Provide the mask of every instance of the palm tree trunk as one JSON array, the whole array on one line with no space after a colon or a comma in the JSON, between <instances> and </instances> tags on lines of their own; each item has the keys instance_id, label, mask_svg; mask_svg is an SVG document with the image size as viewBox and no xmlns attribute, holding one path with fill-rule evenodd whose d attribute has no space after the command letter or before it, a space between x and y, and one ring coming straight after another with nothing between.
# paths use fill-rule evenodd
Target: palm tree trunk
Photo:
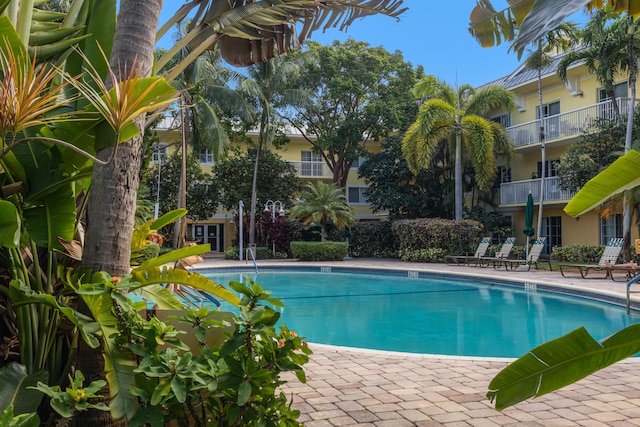
<instances>
[{"instance_id":1,"label":"palm tree trunk","mask_svg":"<svg viewBox=\"0 0 640 427\"><path fill-rule=\"evenodd\" d=\"M454 180L455 190L454 194L455 198L455 219L457 220L462 219L463 207L463 197L462 174L462 138L461 133L460 120L458 120L456 132L455 164L455 175Z\"/></svg>"},{"instance_id":2,"label":"palm tree trunk","mask_svg":"<svg viewBox=\"0 0 640 427\"><path fill-rule=\"evenodd\" d=\"M180 97L181 140L181 145L182 159L181 164L180 187L179 191L178 204L177 208L186 208L186 197L187 189L186 180L187 158L187 135L186 118L185 110L186 108L183 94ZM174 224L174 231L173 248L180 248L184 246L186 230L186 218L182 217Z\"/></svg>"},{"instance_id":3,"label":"palm tree trunk","mask_svg":"<svg viewBox=\"0 0 640 427\"><path fill-rule=\"evenodd\" d=\"M634 52L634 46L635 24L633 16L627 17L629 27L628 34L629 76L629 85L631 89L631 98L629 102L625 143L625 154L631 149L633 136L633 126L636 97L636 62ZM623 230L624 246L623 248L625 260L631 260L631 208L628 196L626 194L624 198L623 219Z\"/></svg>"},{"instance_id":4,"label":"palm tree trunk","mask_svg":"<svg viewBox=\"0 0 640 427\"><path fill-rule=\"evenodd\" d=\"M545 134L543 111L542 73L542 67L538 66L538 90L539 102L540 130L539 135L541 147L541 169L539 203L539 208L537 226L537 235L540 239L542 232L542 226L545 184L546 170L546 163ZM542 52L542 40L538 40L538 49Z\"/></svg>"},{"instance_id":5,"label":"palm tree trunk","mask_svg":"<svg viewBox=\"0 0 640 427\"><path fill-rule=\"evenodd\" d=\"M142 151L142 135L120 144L114 161L106 166L95 164L94 171L87 207L87 227L82 264L84 268L96 271L103 270L116 276L128 273L130 269L130 250L133 230ZM155 35L163 0L121 0L114 41L110 61L117 78L126 78L127 72L134 64L141 68L141 77L150 75L154 57ZM104 374L102 366L102 352L101 348L94 349L81 345L77 351L76 368L82 371L89 381ZM94 427L116 425L108 412L91 410L74 420L77 425L90 425ZM107 159L114 148L108 147L97 152L97 156L102 159ZM141 130L145 117L141 117L137 124ZM85 314L89 311L84 307Z\"/></svg>"},{"instance_id":6,"label":"palm tree trunk","mask_svg":"<svg viewBox=\"0 0 640 427\"><path fill-rule=\"evenodd\" d=\"M259 168L259 161L261 153L262 147L262 132L258 136L258 143L254 168L252 183L251 207L250 214L249 242L249 247L254 251L255 241L255 217L257 206L257 180Z\"/></svg>"}]
</instances>

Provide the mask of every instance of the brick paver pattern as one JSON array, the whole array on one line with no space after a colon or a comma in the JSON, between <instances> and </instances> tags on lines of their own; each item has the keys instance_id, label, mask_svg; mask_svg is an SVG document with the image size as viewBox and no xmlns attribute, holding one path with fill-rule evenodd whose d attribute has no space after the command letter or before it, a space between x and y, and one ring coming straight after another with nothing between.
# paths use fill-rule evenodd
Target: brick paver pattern
<instances>
[{"instance_id":1,"label":"brick paver pattern","mask_svg":"<svg viewBox=\"0 0 640 427\"><path fill-rule=\"evenodd\" d=\"M287 373L282 377L288 382L280 389L293 398L293 407L301 411L300 421L308 427L335 426L360 426L391 427L414 426L488 427L492 426L557 427L571 426L608 427L640 426L640 358L627 359L589 376L556 392L532 399L498 412L485 396L491 379L511 360L494 358L470 358L385 352L338 347L309 343L313 353L304 368L308 381L302 385L292 373ZM350 266L362 268L391 268L455 273L459 275L505 277L513 280L531 283L544 283L564 287L576 287L621 296L626 291L625 283L608 280L587 280L579 278L562 278L559 273L546 271L514 272L497 271L492 268L450 267L440 264L403 263L395 261L371 260L355 260L333 264L343 267ZM201 267L241 266L245 263L208 259Z\"/></svg>"}]
</instances>

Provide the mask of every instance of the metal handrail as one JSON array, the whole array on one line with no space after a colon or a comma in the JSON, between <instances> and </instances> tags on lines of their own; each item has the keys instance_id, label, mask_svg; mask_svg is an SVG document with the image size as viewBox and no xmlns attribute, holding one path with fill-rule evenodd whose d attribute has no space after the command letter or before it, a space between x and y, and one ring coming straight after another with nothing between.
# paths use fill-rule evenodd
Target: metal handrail
<instances>
[{"instance_id":1,"label":"metal handrail","mask_svg":"<svg viewBox=\"0 0 640 427\"><path fill-rule=\"evenodd\" d=\"M251 258L253 262L256 274L257 272L258 274L258 267L256 261L255 255L253 251L253 248L250 247L245 250L251 255Z\"/></svg>"},{"instance_id":2,"label":"metal handrail","mask_svg":"<svg viewBox=\"0 0 640 427\"><path fill-rule=\"evenodd\" d=\"M631 291L631 285L640 281L640 274L639 274L627 282L626 298L626 302L627 314L631 313L630 312L630 305L631 303L630 298L630 294L633 293L640 293L640 289L639 291Z\"/></svg>"}]
</instances>

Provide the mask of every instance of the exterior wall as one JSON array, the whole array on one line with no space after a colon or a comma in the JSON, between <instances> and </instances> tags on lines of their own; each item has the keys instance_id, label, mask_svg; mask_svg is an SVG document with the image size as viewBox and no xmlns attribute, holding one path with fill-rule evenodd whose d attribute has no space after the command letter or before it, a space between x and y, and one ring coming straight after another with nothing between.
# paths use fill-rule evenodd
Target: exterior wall
<instances>
[{"instance_id":1,"label":"exterior wall","mask_svg":"<svg viewBox=\"0 0 640 427\"><path fill-rule=\"evenodd\" d=\"M569 70L568 75L569 84L565 85L561 82L554 71L548 70L544 73L542 83L543 105L559 101L559 114L555 120L548 119L545 131L547 136L545 155L547 161L557 160L565 153L569 146L579 142L580 133L589 122L595 120L600 113L598 102L598 92L601 86L593 76L589 74L584 66L579 66ZM515 94L517 109L512 112L510 131L516 145L516 155L511 164L511 176L512 182L501 186L501 196L505 196L507 189L512 190L517 187L525 192L527 187L533 190L535 202L534 228L538 225L538 202L540 182L537 171L538 164L541 160L541 144L537 140L538 126L536 112L539 107L537 73L527 72L521 68L500 81ZM562 212L572 195L555 198L560 192L550 192L546 186L543 218L559 217L561 225L561 245L579 244L601 244L600 216L596 209L575 220ZM501 197L500 211L513 216L514 226L514 234L519 244L525 243L526 239L522 232L524 225L524 210L525 202L521 191L516 198ZM632 238L637 237L637 228L632 226ZM544 180L555 185L557 178ZM523 133L527 139L517 140ZM573 129L567 131L569 124ZM619 81L625 82L624 77ZM555 130L556 125L560 131Z\"/></svg>"},{"instance_id":2,"label":"exterior wall","mask_svg":"<svg viewBox=\"0 0 640 427\"><path fill-rule=\"evenodd\" d=\"M210 219L195 223L189 219L187 225L187 239L204 243L209 243L212 247L212 252L222 252L226 249L238 245L236 225L234 221L235 211L226 211L219 207L211 215ZM302 156L302 151L311 151L311 145L299 135L289 135L291 141L281 148L269 147L286 161L292 162L297 169L302 183L323 181L328 183L332 181L332 173L324 162L319 162L311 168L301 168ZM374 215L367 203L354 203L352 207L357 219L382 219L386 215ZM350 169L346 191L350 188L366 188L365 183L357 177L357 167ZM180 136L178 131L160 132L161 142L165 144L179 140ZM380 152L380 144L370 144L368 148L373 152ZM210 172L214 163L201 163L203 170ZM245 201L245 210L247 214L250 207L250 201ZM258 136L255 134L248 134L255 140ZM247 149L246 145L241 147L243 151ZM285 210L289 210L292 206L286 206ZM178 149L174 145L173 150ZM310 175L307 171L312 171Z\"/></svg>"}]
</instances>

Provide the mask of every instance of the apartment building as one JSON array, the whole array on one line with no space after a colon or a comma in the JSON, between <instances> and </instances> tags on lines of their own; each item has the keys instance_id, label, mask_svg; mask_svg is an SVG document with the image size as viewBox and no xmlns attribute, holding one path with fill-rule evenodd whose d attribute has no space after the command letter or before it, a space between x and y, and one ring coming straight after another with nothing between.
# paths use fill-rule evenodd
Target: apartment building
<instances>
[{"instance_id":1,"label":"apartment building","mask_svg":"<svg viewBox=\"0 0 640 427\"><path fill-rule=\"evenodd\" d=\"M311 145L294 128L286 132L290 142L281 148L269 147L284 160L293 164L302 183L322 181L328 183L332 182L332 173L320 155L313 153ZM221 205L216 210L210 214L206 220L195 223L188 221L187 238L192 240L210 244L212 252L221 252L237 243L237 233L234 217L240 206L234 211L226 211ZM364 191L367 186L358 176L357 170L360 163L363 159L358 159L352 166L348 176L346 188L346 196L358 220L379 220L387 217L383 214L374 214L364 196ZM179 124L176 119L168 116L160 122L156 128L160 137L160 144L153 154L151 165L156 165L161 158L166 158L175 145L169 145L174 141L178 141L180 137ZM214 155L208 150L204 149L199 152L199 160L202 168L209 173L214 165ZM368 147L372 152L378 152L381 144L369 142ZM243 212L247 215L250 208L250 200L243 200ZM265 201L260 201L258 217L263 209L272 209L273 205L265 206ZM250 132L248 136L257 141L257 133ZM292 206L283 206L283 211L288 212ZM279 215L280 205L276 204L276 210Z\"/></svg>"},{"instance_id":2,"label":"apartment building","mask_svg":"<svg viewBox=\"0 0 640 427\"><path fill-rule=\"evenodd\" d=\"M527 240L522 231L524 224L524 208L529 192L533 196L536 206L534 228L538 222L538 210L541 188L542 152L539 132L541 119L545 130L545 164L544 197L541 236L547 236L546 253L550 253L551 247L575 244L604 244L610 237L622 237L622 211L604 218L595 210L575 219L565 214L563 209L576 192L561 190L555 168L555 164L571 145L578 143L581 133L591 130L599 117L614 118L613 102L618 103L620 114L627 114L630 94L626 80L622 79L615 83L615 99L608 99L602 87L584 65L576 65L568 70L568 83L564 84L556 74L559 56L542 71L542 110L539 106L538 71L528 69L523 65L509 75L489 84L502 84L513 92L516 99L516 110L509 114L496 112L492 118L502 123L507 129L516 148L516 155L511 165L500 165L499 211L513 218L514 234L521 245ZM633 238L638 234L632 226Z\"/></svg>"}]
</instances>

